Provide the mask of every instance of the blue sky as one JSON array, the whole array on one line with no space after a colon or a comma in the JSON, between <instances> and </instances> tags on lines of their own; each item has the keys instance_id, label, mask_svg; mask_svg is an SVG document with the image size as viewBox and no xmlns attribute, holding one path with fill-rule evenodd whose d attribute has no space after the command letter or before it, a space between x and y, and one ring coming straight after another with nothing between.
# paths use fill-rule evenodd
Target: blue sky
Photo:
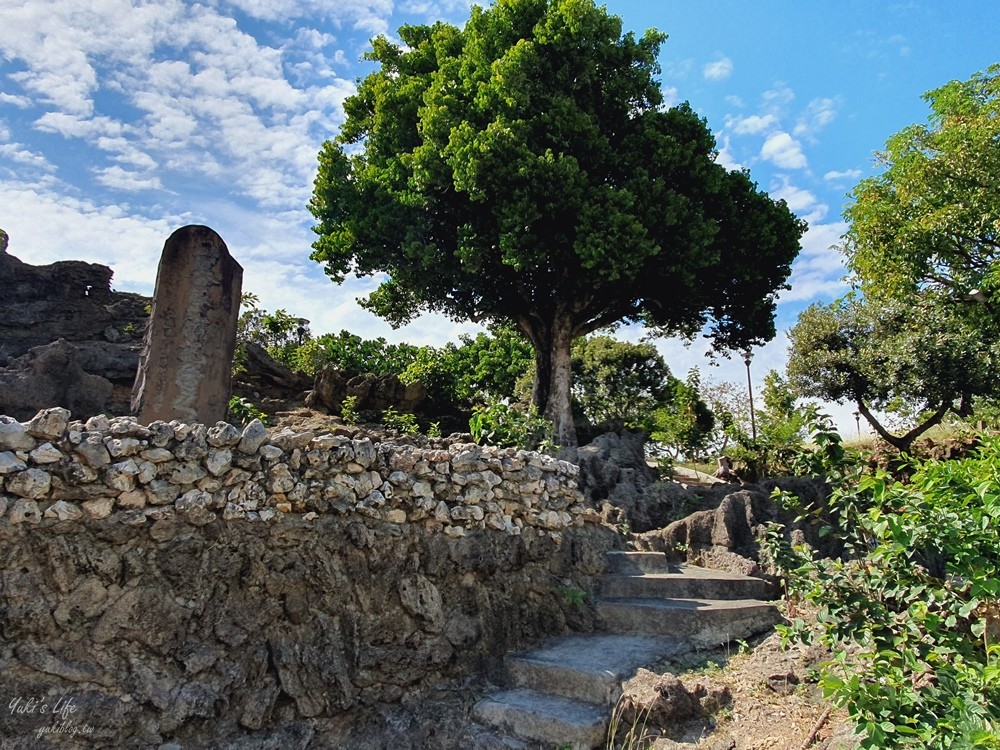
<instances>
[{"instance_id":1,"label":"blue sky","mask_svg":"<svg viewBox=\"0 0 1000 750\"><path fill-rule=\"evenodd\" d=\"M245 270L243 289L257 293L266 309L282 308L311 320L313 332L349 330L360 335L439 345L473 327L430 315L397 332L358 307L354 299L372 289L371 279L334 286L308 257L313 238L308 210L318 149L343 121L342 102L369 68L359 60L373 34L394 34L399 25L443 19L460 25L469 14L467 0L208 0L200 4L173 0L5 0L0 6L0 224L11 235L10 252L32 264L79 258L113 267L115 289L151 293L163 240L177 227L195 222L216 228ZM845 229L840 216L849 188L875 168L873 154L896 130L927 117L921 94L950 80L963 79L999 60L1000 3L991 0L939 2L865 2L608 0L607 8L638 34L652 26L670 35L661 52L662 86L669 102L686 100L706 118L718 141L720 162L748 168L761 188L782 199L811 224L788 291L782 296L777 323L784 332L811 301L832 299L844 291L839 254L830 249ZM743 381L742 361L707 368L703 346L660 345L677 376L698 364L711 379ZM754 358L754 379L785 361L785 339L782 334Z\"/></svg>"}]
</instances>

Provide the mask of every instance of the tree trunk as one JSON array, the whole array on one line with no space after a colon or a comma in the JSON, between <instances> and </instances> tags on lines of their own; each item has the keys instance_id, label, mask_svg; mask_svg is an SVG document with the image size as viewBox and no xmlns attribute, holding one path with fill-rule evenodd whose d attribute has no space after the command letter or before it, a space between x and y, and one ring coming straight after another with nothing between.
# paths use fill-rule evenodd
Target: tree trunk
<instances>
[{"instance_id":1,"label":"tree trunk","mask_svg":"<svg viewBox=\"0 0 1000 750\"><path fill-rule=\"evenodd\" d=\"M879 436L902 453L908 453L915 439L935 425L941 422L951 405L947 403L942 404L929 418L901 436L896 436L886 430L862 401L858 400L856 404L859 412L863 415Z\"/></svg>"},{"instance_id":2,"label":"tree trunk","mask_svg":"<svg viewBox=\"0 0 1000 750\"><path fill-rule=\"evenodd\" d=\"M536 369L532 392L532 402L543 416L553 423L554 441L559 447L561 457L567 460L576 460L577 437L572 413L570 392L572 373L571 349L575 334L571 318L557 316L550 326L534 325L529 329L526 321L519 321L534 348Z\"/></svg>"}]
</instances>

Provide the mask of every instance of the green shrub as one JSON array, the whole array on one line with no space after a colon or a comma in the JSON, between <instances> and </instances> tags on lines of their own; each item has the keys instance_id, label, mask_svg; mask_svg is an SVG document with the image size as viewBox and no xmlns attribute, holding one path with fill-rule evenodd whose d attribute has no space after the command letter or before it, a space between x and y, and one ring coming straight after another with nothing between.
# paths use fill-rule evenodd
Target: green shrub
<instances>
[{"instance_id":1,"label":"green shrub","mask_svg":"<svg viewBox=\"0 0 1000 750\"><path fill-rule=\"evenodd\" d=\"M819 639L836 657L822 668L821 685L838 704L845 707L864 736L861 748L1000 748L1000 438L988 438L975 457L958 461L928 461L917 467L905 485L882 472L841 486L830 500L830 532L841 537L850 553L843 560L818 559L808 548L789 546L782 528L772 527L766 547L785 572L790 592L819 606ZM787 637L812 637L804 623L797 622L783 631Z\"/></svg>"},{"instance_id":2,"label":"green shrub","mask_svg":"<svg viewBox=\"0 0 1000 750\"><path fill-rule=\"evenodd\" d=\"M264 424L267 425L267 415L259 409L251 402L243 397L233 395L228 403L228 412L231 420L240 424L245 425L257 418Z\"/></svg>"},{"instance_id":3,"label":"green shrub","mask_svg":"<svg viewBox=\"0 0 1000 750\"><path fill-rule=\"evenodd\" d=\"M357 406L358 400L356 396L346 396L341 405L341 417L345 424L352 425L359 424L360 416Z\"/></svg>"},{"instance_id":4,"label":"green shrub","mask_svg":"<svg viewBox=\"0 0 1000 750\"><path fill-rule=\"evenodd\" d=\"M383 412L382 419L383 424L387 427L395 429L406 434L415 434L419 431L419 427L416 416L411 413L401 413L391 406Z\"/></svg>"},{"instance_id":5,"label":"green shrub","mask_svg":"<svg viewBox=\"0 0 1000 750\"><path fill-rule=\"evenodd\" d=\"M485 406L475 406L470 422L470 431L476 443L505 447L514 447L531 450L553 451L555 447L551 442L552 426L550 422L539 415L533 406L526 409L495 402Z\"/></svg>"}]
</instances>

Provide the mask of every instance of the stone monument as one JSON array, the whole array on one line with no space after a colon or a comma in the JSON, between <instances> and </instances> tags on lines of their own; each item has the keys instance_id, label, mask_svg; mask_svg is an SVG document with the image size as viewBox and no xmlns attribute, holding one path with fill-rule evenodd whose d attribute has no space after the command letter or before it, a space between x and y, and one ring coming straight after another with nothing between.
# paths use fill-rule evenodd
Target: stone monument
<instances>
[{"instance_id":1,"label":"stone monument","mask_svg":"<svg viewBox=\"0 0 1000 750\"><path fill-rule=\"evenodd\" d=\"M226 245L216 232L205 226L186 226L174 232L166 241L159 264L150 320L132 396L132 411L144 425L157 420L212 424L226 417L231 386L231 372L240 302L243 269L230 255Z\"/></svg>"}]
</instances>

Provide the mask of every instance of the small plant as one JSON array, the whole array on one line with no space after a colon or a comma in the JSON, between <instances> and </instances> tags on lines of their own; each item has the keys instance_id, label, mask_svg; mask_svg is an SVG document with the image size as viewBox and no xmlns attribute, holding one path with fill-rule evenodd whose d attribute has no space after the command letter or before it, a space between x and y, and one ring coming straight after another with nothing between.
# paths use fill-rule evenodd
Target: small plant
<instances>
[{"instance_id":1,"label":"small plant","mask_svg":"<svg viewBox=\"0 0 1000 750\"><path fill-rule=\"evenodd\" d=\"M556 448L551 439L552 427L551 422L540 416L533 406L525 410L498 402L485 406L475 406L470 422L470 431L476 443L505 447L515 447L527 450L539 450L543 452L554 452Z\"/></svg>"},{"instance_id":2,"label":"small plant","mask_svg":"<svg viewBox=\"0 0 1000 750\"><path fill-rule=\"evenodd\" d=\"M267 415L259 409L251 402L245 398L240 396L233 396L228 403L228 411L231 418L244 425L247 424L255 419L259 419L263 424L267 425Z\"/></svg>"},{"instance_id":3,"label":"small plant","mask_svg":"<svg viewBox=\"0 0 1000 750\"><path fill-rule=\"evenodd\" d=\"M358 424L360 417L357 407L357 396L347 396L343 401L341 407L341 417L345 424L352 425Z\"/></svg>"},{"instance_id":4,"label":"small plant","mask_svg":"<svg viewBox=\"0 0 1000 750\"><path fill-rule=\"evenodd\" d=\"M396 429L406 434L415 434L419 431L419 427L416 416L411 413L402 413L391 406L383 412L382 419L383 424L390 428Z\"/></svg>"},{"instance_id":5,"label":"small plant","mask_svg":"<svg viewBox=\"0 0 1000 750\"><path fill-rule=\"evenodd\" d=\"M572 586L566 586L559 589L563 601L568 606L579 606L583 605L586 599L586 591Z\"/></svg>"},{"instance_id":6,"label":"small plant","mask_svg":"<svg viewBox=\"0 0 1000 750\"><path fill-rule=\"evenodd\" d=\"M630 723L626 723L626 715L630 708L634 710L631 700L623 694L614 707L609 724L606 745L606 750L650 750L653 745L654 738L646 733L646 725L648 720L651 704L643 709L636 712ZM618 734L625 732L623 740L618 741Z\"/></svg>"},{"instance_id":7,"label":"small plant","mask_svg":"<svg viewBox=\"0 0 1000 750\"><path fill-rule=\"evenodd\" d=\"M428 437L433 438L438 438L442 437L442 432L440 422L434 422L430 424L427 433Z\"/></svg>"}]
</instances>

